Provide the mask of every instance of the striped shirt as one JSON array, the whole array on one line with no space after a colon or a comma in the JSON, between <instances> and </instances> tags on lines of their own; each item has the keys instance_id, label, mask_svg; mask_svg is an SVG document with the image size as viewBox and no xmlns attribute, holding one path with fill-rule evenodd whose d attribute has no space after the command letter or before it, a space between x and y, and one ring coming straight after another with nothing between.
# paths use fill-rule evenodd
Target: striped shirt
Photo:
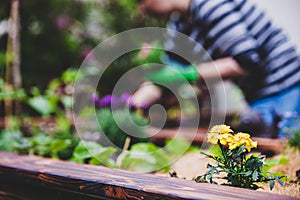
<instances>
[{"instance_id":1,"label":"striped shirt","mask_svg":"<svg viewBox=\"0 0 300 200\"><path fill-rule=\"evenodd\" d=\"M168 29L177 31L188 36L199 44L190 47L192 56L198 62L213 60L226 57L233 57L250 75L246 77L240 77L234 80L237 85L242 89L248 102L261 98L276 94L281 91L300 84L300 57L297 53L295 46L291 43L286 35L281 28L274 24L270 18L252 2L248 0L191 0L188 17L177 14L173 15L168 25ZM176 44L178 34L174 34L174 31L169 32L166 47L170 52L176 52L178 48L182 48L182 45ZM169 58L175 56L170 53Z\"/></svg>"}]
</instances>

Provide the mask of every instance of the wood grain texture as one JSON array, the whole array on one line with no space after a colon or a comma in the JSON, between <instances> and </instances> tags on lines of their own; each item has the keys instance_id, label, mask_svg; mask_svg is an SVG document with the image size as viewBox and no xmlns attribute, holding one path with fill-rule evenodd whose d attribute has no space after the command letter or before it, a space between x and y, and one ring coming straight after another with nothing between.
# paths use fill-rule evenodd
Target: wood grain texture
<instances>
[{"instance_id":1,"label":"wood grain texture","mask_svg":"<svg viewBox=\"0 0 300 200\"><path fill-rule=\"evenodd\" d=\"M180 128L180 130L176 128L165 128L160 130L160 129L154 127L150 127L147 131L148 135L151 135L151 140L155 142L160 141L164 141L175 136L184 138L195 143L200 144L206 141L207 134L208 130L207 128L200 128L196 130L193 128ZM265 138L257 137L252 137L252 140L258 142L258 146L257 150L264 152L272 152L277 153L281 152L284 148L284 143L285 141L278 139Z\"/></svg>"},{"instance_id":2,"label":"wood grain texture","mask_svg":"<svg viewBox=\"0 0 300 200\"><path fill-rule=\"evenodd\" d=\"M238 200L243 199L247 200L254 199L292 200L297 198L269 193L225 186L214 185L206 183L197 183L179 179L163 177L156 175L146 174L119 170L98 166L94 166L43 158L35 156L22 156L11 153L0 152L0 199L18 199L22 200L35 199L70 199L167 199L205 199L210 200L214 199L231 200Z\"/></svg>"}]
</instances>

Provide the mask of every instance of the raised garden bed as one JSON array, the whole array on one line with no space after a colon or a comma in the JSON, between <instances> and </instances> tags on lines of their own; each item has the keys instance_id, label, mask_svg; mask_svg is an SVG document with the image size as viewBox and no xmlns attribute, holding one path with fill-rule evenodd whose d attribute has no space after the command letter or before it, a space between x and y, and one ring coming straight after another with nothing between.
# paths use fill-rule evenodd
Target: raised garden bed
<instances>
[{"instance_id":1,"label":"raised garden bed","mask_svg":"<svg viewBox=\"0 0 300 200\"><path fill-rule=\"evenodd\" d=\"M206 141L207 137L208 128L207 127L203 127L199 128L196 135L192 133L196 130L188 128L181 128L179 132L177 128L165 128L159 131L158 129L154 127L150 127L147 131L150 135L154 132L158 132L159 133L151 137L151 140L154 142L164 141L177 135L190 141L198 145L201 144ZM257 150L267 155L272 155L281 152L284 148L284 141L283 141L279 139L266 138L256 137L252 137L253 140L258 142L258 146Z\"/></svg>"},{"instance_id":2,"label":"raised garden bed","mask_svg":"<svg viewBox=\"0 0 300 200\"><path fill-rule=\"evenodd\" d=\"M10 153L0 152L0 199L18 199L22 200L35 199L114 199L215 199L228 199L232 200L237 199L255 199L292 200L297 198L288 196L280 195L264 192L209 184L207 183L196 183L192 181L163 177L156 175L139 173L113 169L99 166L94 166L50 159L34 156L23 156Z\"/></svg>"}]
</instances>

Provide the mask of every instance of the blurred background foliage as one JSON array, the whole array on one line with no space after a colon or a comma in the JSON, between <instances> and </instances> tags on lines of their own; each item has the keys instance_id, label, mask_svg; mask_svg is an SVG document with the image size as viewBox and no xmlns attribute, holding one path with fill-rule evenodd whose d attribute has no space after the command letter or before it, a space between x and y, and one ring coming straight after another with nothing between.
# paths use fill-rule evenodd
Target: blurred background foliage
<instances>
[{"instance_id":1,"label":"blurred background foliage","mask_svg":"<svg viewBox=\"0 0 300 200\"><path fill-rule=\"evenodd\" d=\"M0 0L0 7L0 118L0 129L4 128L0 135L0 149L56 157L60 157L61 150L67 150L67 154L63 153L63 157L68 157L77 144L77 139L74 134L74 129L71 118L72 96L73 83L77 74L77 70L89 52L104 40L120 32L134 28L148 26L165 26L165 21L160 21L144 16L139 16L136 0L46 0L42 1L34 0L19 1L20 29L20 47L22 86L18 88L7 88L7 81L5 77L8 71L7 62L11 57L7 56L8 30L12 0ZM102 77L99 89L101 95L111 93L115 83L126 71L133 67L133 54L126 54L113 62L108 68ZM5 101L15 101L23 104L21 115L11 116L6 113ZM57 139L57 143L50 147L48 141L53 138ZM126 136L117 139L118 145L122 146ZM113 124L113 120L109 118L106 123ZM113 134L121 131L117 128ZM36 122L32 117L38 117ZM105 127L105 121L100 125ZM4 122L1 121L4 116Z\"/></svg>"},{"instance_id":2,"label":"blurred background foliage","mask_svg":"<svg viewBox=\"0 0 300 200\"><path fill-rule=\"evenodd\" d=\"M47 89L49 83L54 79L58 77L66 70L70 68L78 69L87 54L102 41L113 35L126 30L139 27L150 26L165 26L165 21L158 21L152 18L145 16L141 17L138 13L136 0L47 0L43 1L33 0L28 0L24 1L20 1L20 23L21 65L22 85L25 91L29 92L33 86L43 90ZM133 55L124 55L114 62L105 73L102 79L104 87L101 87L101 94L110 93L116 81L128 70L132 67L132 60L128 57ZM5 28L8 23L11 0L0 0L0 71L2 82L5 76L5 66L7 42L7 34L5 34Z\"/></svg>"},{"instance_id":3,"label":"blurred background foliage","mask_svg":"<svg viewBox=\"0 0 300 200\"><path fill-rule=\"evenodd\" d=\"M21 30L21 67L24 87L37 86L42 88L46 87L50 80L57 77L66 69L72 67L79 67L84 58L88 53L91 50L103 40L117 33L133 28L147 26L164 26L164 22L150 18L138 16L136 0L46 0L44 1L32 0L21 1L20 12ZM0 3L0 22L8 19L9 15L10 0L2 0ZM118 74L127 69L130 64L121 60L113 65L123 69L110 69L108 73ZM7 39L4 34L0 39L0 60L4 61L3 54L5 52ZM2 76L4 71L3 64L1 68Z\"/></svg>"}]
</instances>

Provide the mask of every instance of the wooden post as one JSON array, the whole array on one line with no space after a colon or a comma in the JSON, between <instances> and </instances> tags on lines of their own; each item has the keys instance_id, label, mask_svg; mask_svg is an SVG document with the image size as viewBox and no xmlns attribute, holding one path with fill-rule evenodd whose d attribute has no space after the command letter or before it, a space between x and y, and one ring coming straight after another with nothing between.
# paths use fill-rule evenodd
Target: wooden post
<instances>
[{"instance_id":1,"label":"wooden post","mask_svg":"<svg viewBox=\"0 0 300 200\"><path fill-rule=\"evenodd\" d=\"M21 82L22 82L21 78L20 61L21 61L20 56L20 21L19 12L20 0L11 0L11 4L9 21L7 45L6 58L6 69L5 86L6 84L5 91L17 91L21 86ZM5 100L4 104L5 110L5 123L7 126L7 117L14 115L19 116L21 112L21 108L20 103L16 100Z\"/></svg>"}]
</instances>

